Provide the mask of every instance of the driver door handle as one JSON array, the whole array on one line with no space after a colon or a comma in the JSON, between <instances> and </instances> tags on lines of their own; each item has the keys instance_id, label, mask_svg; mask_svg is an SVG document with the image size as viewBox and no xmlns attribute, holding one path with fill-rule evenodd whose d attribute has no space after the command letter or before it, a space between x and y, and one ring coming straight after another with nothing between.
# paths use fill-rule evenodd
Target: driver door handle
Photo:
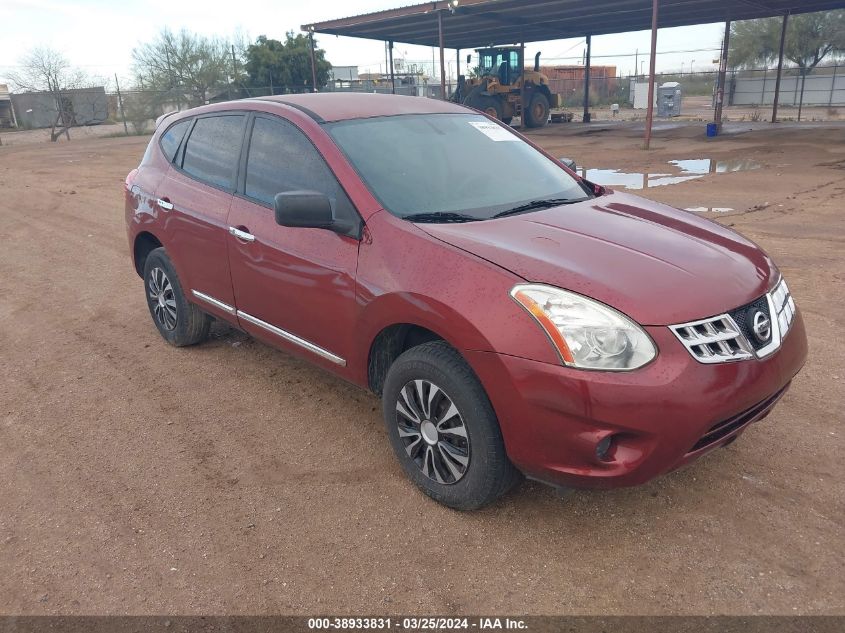
<instances>
[{"instance_id":1,"label":"driver door handle","mask_svg":"<svg viewBox=\"0 0 845 633\"><path fill-rule=\"evenodd\" d=\"M235 227L230 226L228 230L231 235L240 240L247 242L255 242L255 236L245 231L239 229Z\"/></svg>"}]
</instances>

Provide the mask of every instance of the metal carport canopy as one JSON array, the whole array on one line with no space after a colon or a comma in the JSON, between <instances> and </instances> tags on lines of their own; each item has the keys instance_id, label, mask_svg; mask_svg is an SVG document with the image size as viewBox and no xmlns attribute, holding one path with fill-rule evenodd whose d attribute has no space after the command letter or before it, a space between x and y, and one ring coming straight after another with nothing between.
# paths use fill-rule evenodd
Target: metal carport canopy
<instances>
[{"instance_id":1,"label":"metal carport canopy","mask_svg":"<svg viewBox=\"0 0 845 633\"><path fill-rule=\"evenodd\" d=\"M456 7L444 0L310 24L301 26L306 31L437 47L439 43L438 14L443 18L444 46L453 49L467 49L491 45L541 41L646 30L652 27L652 0L458 0ZM845 8L844 0L660 0L658 27L663 28L742 20Z\"/></svg>"}]
</instances>

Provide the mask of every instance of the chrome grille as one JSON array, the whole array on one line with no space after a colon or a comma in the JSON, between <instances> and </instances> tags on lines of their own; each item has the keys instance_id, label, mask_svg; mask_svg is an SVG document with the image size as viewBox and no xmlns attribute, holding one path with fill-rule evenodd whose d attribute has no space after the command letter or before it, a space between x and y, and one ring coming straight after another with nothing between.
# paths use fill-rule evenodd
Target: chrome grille
<instances>
[{"instance_id":1,"label":"chrome grille","mask_svg":"<svg viewBox=\"0 0 845 633\"><path fill-rule=\"evenodd\" d=\"M782 339L789 330L794 320L796 309L795 303L792 297L785 280L781 279L781 281L771 294L772 306L773 314L776 314L776 319L778 323Z\"/></svg>"},{"instance_id":2,"label":"chrome grille","mask_svg":"<svg viewBox=\"0 0 845 633\"><path fill-rule=\"evenodd\" d=\"M795 303L785 281L781 278L773 290L756 301L731 313L669 327L697 361L704 363L718 363L744 360L755 357L762 358L769 355L780 348L783 339L793 324L796 311ZM759 304L765 307L761 311L771 319L771 334L768 340L764 339L753 346L749 339L748 324L742 320L748 309ZM739 325L732 314L743 322Z\"/></svg>"},{"instance_id":3,"label":"chrome grille","mask_svg":"<svg viewBox=\"0 0 845 633\"><path fill-rule=\"evenodd\" d=\"M746 339L733 319L730 315L725 314L707 319L678 325L671 326L672 330L696 360L705 363L718 363L752 358L754 354Z\"/></svg>"}]
</instances>

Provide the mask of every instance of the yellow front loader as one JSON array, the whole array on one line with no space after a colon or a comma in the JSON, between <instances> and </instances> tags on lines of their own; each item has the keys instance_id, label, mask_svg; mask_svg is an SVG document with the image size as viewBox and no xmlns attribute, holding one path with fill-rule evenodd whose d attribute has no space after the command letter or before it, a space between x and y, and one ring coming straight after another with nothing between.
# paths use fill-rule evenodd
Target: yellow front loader
<instances>
[{"instance_id":1,"label":"yellow front loader","mask_svg":"<svg viewBox=\"0 0 845 633\"><path fill-rule=\"evenodd\" d=\"M535 128L548 124L551 108L559 107L560 97L550 91L547 77L539 71L539 52L535 57L534 70L525 70L520 47L494 47L477 50L478 62L471 78L459 77L458 86L450 99L454 102L461 103L480 110L509 124L514 116L524 116L525 126ZM467 64L471 64L471 54L467 59Z\"/></svg>"}]
</instances>

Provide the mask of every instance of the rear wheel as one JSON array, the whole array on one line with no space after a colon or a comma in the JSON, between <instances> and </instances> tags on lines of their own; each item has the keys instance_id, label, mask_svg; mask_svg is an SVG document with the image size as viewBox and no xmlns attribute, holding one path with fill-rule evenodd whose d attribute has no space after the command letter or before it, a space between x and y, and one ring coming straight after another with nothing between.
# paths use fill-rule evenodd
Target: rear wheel
<instances>
[{"instance_id":1,"label":"rear wheel","mask_svg":"<svg viewBox=\"0 0 845 633\"><path fill-rule=\"evenodd\" d=\"M401 355L389 369L383 392L383 412L389 438L398 459L407 476L430 497L450 507L461 510L473 510L492 502L516 483L521 476L508 459L496 416L480 382L458 352L443 341L435 341L412 348Z\"/></svg>"},{"instance_id":2,"label":"rear wheel","mask_svg":"<svg viewBox=\"0 0 845 633\"><path fill-rule=\"evenodd\" d=\"M548 98L541 92L533 92L529 98L528 102L528 106L525 110L525 120L527 127L533 128L542 127L546 125L549 119L550 107Z\"/></svg>"},{"instance_id":3,"label":"rear wheel","mask_svg":"<svg viewBox=\"0 0 845 633\"><path fill-rule=\"evenodd\" d=\"M206 339L212 319L184 297L182 287L171 261L163 248L155 248L146 258L144 270L145 294L152 319L162 337L170 344L178 347L196 344Z\"/></svg>"}]
</instances>

